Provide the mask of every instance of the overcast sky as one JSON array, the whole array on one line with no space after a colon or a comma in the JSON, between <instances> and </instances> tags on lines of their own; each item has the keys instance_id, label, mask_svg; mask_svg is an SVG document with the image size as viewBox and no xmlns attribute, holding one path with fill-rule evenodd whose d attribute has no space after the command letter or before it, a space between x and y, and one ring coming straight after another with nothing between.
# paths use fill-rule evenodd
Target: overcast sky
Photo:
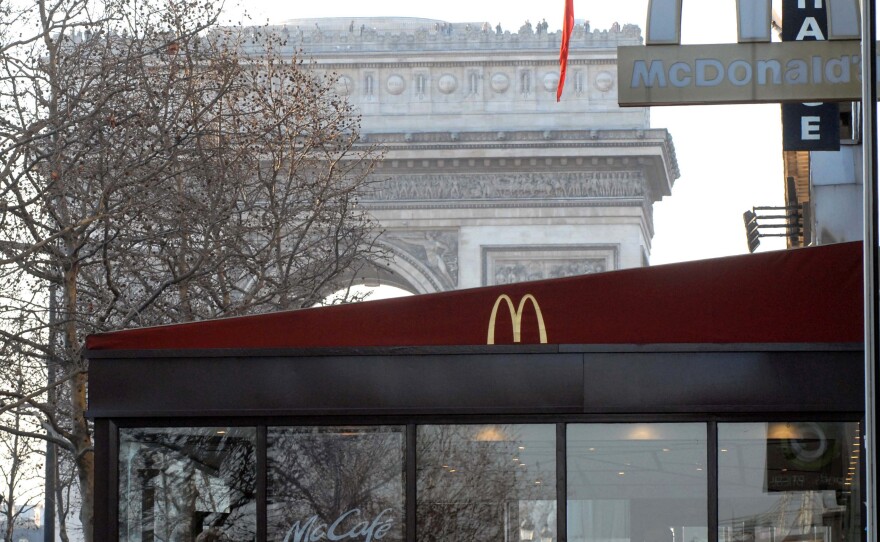
<instances>
[{"instance_id":1,"label":"overcast sky","mask_svg":"<svg viewBox=\"0 0 880 542\"><path fill-rule=\"evenodd\" d=\"M755 205L783 205L783 178L779 105L748 105L744 106L702 106L654 108L651 113L652 127L668 129L673 137L681 172L670 197L655 205L655 234L652 250L652 264L707 258L747 252L741 213ZM499 22L505 29L516 30L527 18L533 23L546 18L552 32L561 26L564 0L480 0L405 1L399 0L341 0L313 1L249 0L246 4L252 23L278 23L288 19L307 17L333 17L402 16L431 18L454 22L488 22L493 26ZM682 31L684 43L735 43L735 0L690 0L684 2ZM576 19L589 19L593 28L609 28L613 22L633 23L645 28L647 0L574 0ZM784 241L763 239L760 250L784 247ZM241 8L229 8L226 15L233 20L241 17Z\"/></svg>"}]
</instances>

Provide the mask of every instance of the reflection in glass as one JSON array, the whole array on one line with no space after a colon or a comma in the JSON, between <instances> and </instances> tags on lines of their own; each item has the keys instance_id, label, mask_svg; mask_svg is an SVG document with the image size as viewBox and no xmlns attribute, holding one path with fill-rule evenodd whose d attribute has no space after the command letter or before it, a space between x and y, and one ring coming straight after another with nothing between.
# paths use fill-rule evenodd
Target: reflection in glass
<instances>
[{"instance_id":1,"label":"reflection in glass","mask_svg":"<svg viewBox=\"0 0 880 542\"><path fill-rule=\"evenodd\" d=\"M119 430L119 524L120 540L133 542L250 541L255 539L255 483L256 477L255 428L131 428Z\"/></svg>"},{"instance_id":2,"label":"reflection in glass","mask_svg":"<svg viewBox=\"0 0 880 542\"><path fill-rule=\"evenodd\" d=\"M779 422L775 423L737 423L719 424L719 542L835 542L860 540L859 460L861 454L859 424L840 422Z\"/></svg>"},{"instance_id":3,"label":"reflection in glass","mask_svg":"<svg viewBox=\"0 0 880 542\"><path fill-rule=\"evenodd\" d=\"M707 438L705 424L572 424L567 427L568 542L705 542L708 538L707 462Z\"/></svg>"},{"instance_id":4,"label":"reflection in glass","mask_svg":"<svg viewBox=\"0 0 880 542\"><path fill-rule=\"evenodd\" d=\"M288 542L315 542L320 539L341 542L401 542L404 538L404 428L399 426L359 427L300 427L268 428L268 540Z\"/></svg>"},{"instance_id":5,"label":"reflection in glass","mask_svg":"<svg viewBox=\"0 0 880 542\"><path fill-rule=\"evenodd\" d=\"M517 542L521 541L552 542L556 540L555 425L505 425L435 425L417 427L417 541L422 542Z\"/></svg>"}]
</instances>

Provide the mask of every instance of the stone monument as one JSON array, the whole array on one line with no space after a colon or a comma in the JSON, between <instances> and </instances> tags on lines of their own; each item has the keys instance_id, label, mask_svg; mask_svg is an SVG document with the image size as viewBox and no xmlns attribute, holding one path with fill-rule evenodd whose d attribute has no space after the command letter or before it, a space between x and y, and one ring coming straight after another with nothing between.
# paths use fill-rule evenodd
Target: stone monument
<instances>
[{"instance_id":1,"label":"stone monument","mask_svg":"<svg viewBox=\"0 0 880 542\"><path fill-rule=\"evenodd\" d=\"M556 102L560 32L534 31L529 24L506 30L487 21L462 23L410 18L324 18L291 20L282 26L253 30L279 32L313 62L312 69L335 75L337 92L353 103L362 115L362 136L365 144L382 143L387 156L375 171L375 188L360 199L386 230L379 240L394 254L388 273L362 278L365 282L389 284L419 293L607 271L648 265L653 231L652 204L668 194L679 173L671 137L665 129L651 129L648 109L617 107L616 47L642 43L639 27L614 24L610 30L590 29L589 23L578 23L572 37L567 80L561 102Z\"/></svg>"}]
</instances>

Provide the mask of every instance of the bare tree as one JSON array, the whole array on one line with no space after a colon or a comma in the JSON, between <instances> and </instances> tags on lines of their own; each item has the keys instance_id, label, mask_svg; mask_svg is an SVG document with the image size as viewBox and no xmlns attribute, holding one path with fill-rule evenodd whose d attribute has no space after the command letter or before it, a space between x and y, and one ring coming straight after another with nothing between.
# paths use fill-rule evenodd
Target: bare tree
<instances>
[{"instance_id":1,"label":"bare tree","mask_svg":"<svg viewBox=\"0 0 880 542\"><path fill-rule=\"evenodd\" d=\"M27 522L26 518L31 518L35 508L39 503L40 491L40 471L44 457L39 448L41 441L26 435L29 429L28 424L34 423L32 417L28 415L27 406L23 405L9 409L0 416L0 422L11 430L7 432L0 432L0 496L0 523L3 527L0 539L6 542L13 542L16 528L36 527L32 522ZM25 388L26 368L22 366L22 359L15 356L14 352L6 352L7 356L18 361L18 373L11 375L14 379L4 384L19 393Z\"/></svg>"},{"instance_id":2,"label":"bare tree","mask_svg":"<svg viewBox=\"0 0 880 542\"><path fill-rule=\"evenodd\" d=\"M516 425L491 426L499 437L486 438L480 435L485 426L469 425L438 425L422 427L418 440L417 455L419 463L418 478L417 530L421 538L433 542L446 542L456 540L482 541L486 542L519 538L520 514L528 518L528 511L521 508L527 504L532 508L543 501L555 500L554 467L531 465L519 462L520 438Z\"/></svg>"},{"instance_id":3,"label":"bare tree","mask_svg":"<svg viewBox=\"0 0 880 542\"><path fill-rule=\"evenodd\" d=\"M356 525L377 527L381 524L390 541L403 539L404 455L403 431L380 428L329 429L319 428L276 428L270 432L268 447L268 531L273 538L294 541L307 541L313 536L310 532L335 524L339 533L358 531Z\"/></svg>"},{"instance_id":4,"label":"bare tree","mask_svg":"<svg viewBox=\"0 0 880 542\"><path fill-rule=\"evenodd\" d=\"M43 429L17 433L54 442L75 462L86 540L91 540L93 463L91 428L85 414L89 372L81 351L86 334L115 329L310 306L357 276L359 268L380 260L373 223L356 205L378 155L374 149L359 146L359 120L348 104L333 93L334 76L320 76L281 53L284 43L267 32L214 27L219 13L210 0L177 3L67 0L27 0L21 6L0 0L0 339L13 346L36 368L50 367L55 377L48 385L40 368L21 390L3 389L5 410L25 405Z\"/></svg>"}]
</instances>

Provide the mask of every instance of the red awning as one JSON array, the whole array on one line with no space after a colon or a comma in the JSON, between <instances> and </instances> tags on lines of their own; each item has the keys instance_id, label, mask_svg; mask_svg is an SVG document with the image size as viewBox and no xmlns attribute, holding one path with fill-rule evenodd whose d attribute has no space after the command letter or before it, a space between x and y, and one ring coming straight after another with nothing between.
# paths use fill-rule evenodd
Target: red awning
<instances>
[{"instance_id":1,"label":"red awning","mask_svg":"<svg viewBox=\"0 0 880 542\"><path fill-rule=\"evenodd\" d=\"M487 345L493 310L497 305L494 344L512 344L516 327L521 330L521 343L541 343L540 319L549 344L763 343L850 343L863 341L862 243L841 244L658 266L559 279L471 289L353 304L90 335L86 346L92 350L348 347L381 346Z\"/></svg>"}]
</instances>

